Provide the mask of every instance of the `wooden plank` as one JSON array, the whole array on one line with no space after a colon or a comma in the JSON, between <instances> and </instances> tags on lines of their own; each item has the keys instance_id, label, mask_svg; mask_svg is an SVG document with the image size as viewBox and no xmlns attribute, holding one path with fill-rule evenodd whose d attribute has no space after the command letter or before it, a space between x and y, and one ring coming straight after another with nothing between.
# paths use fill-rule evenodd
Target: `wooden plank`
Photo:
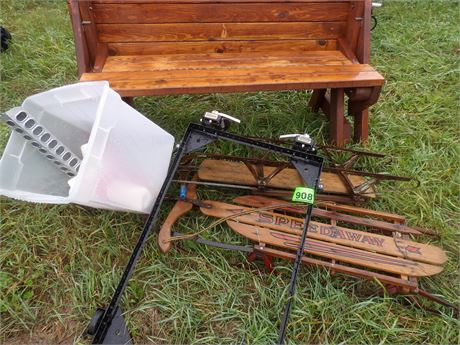
<instances>
[{"instance_id":1,"label":"wooden plank","mask_svg":"<svg viewBox=\"0 0 460 345\"><path fill-rule=\"evenodd\" d=\"M333 68L329 69L324 66L319 66L318 69L314 69L309 66L301 65L291 65L283 67L275 67L275 64L268 64L263 67L244 66L239 68L232 68L184 69L179 69L167 68L150 71L137 71L103 72L98 75L88 76L89 79L99 80L103 77L111 81L134 81L151 80L152 82L161 81L165 78L169 78L170 82L176 79L187 79L191 83L209 78L224 77L232 78L236 80L240 77L246 78L265 77L269 77L278 78L282 81L293 78L306 80L324 77L324 79L333 78L338 78L342 75L354 75L354 79L359 80L360 75L366 80L374 80L372 79L366 79L375 73L371 70L366 70L360 69L341 72L339 68ZM353 80L349 79L350 83Z\"/></svg>"},{"instance_id":2,"label":"wooden plank","mask_svg":"<svg viewBox=\"0 0 460 345\"><path fill-rule=\"evenodd\" d=\"M410 289L411 291L417 289L417 284L413 282L401 279L393 276L379 273L358 268L344 265L322 260L315 258L304 256L301 259L303 264L313 265L319 267L324 267L330 269L332 275L332 271L334 271L356 277L372 280L376 279L383 283ZM261 248L255 248L270 256L286 259L295 260L296 254L267 247Z\"/></svg>"},{"instance_id":3,"label":"wooden plank","mask_svg":"<svg viewBox=\"0 0 460 345\"><path fill-rule=\"evenodd\" d=\"M108 51L107 44L101 43L100 42L97 46L95 60L93 68L93 72L102 72L104 66L108 55Z\"/></svg>"},{"instance_id":4,"label":"wooden plank","mask_svg":"<svg viewBox=\"0 0 460 345\"><path fill-rule=\"evenodd\" d=\"M81 20L80 11L76 0L68 0L68 8L71 19L71 23L73 31L74 36L75 48L77 64L78 76L80 77L83 73L91 71L91 66L86 39L83 33L83 29L81 24Z\"/></svg>"},{"instance_id":5,"label":"wooden plank","mask_svg":"<svg viewBox=\"0 0 460 345\"><path fill-rule=\"evenodd\" d=\"M337 44L336 40L331 39L327 40L290 40L242 41L220 41L218 40L210 42L182 42L179 44L172 42L108 43L109 55L144 55L167 54L223 53L274 52L278 52L282 51L295 53L306 52L310 52L316 50L328 51L337 49Z\"/></svg>"},{"instance_id":6,"label":"wooden plank","mask_svg":"<svg viewBox=\"0 0 460 345\"><path fill-rule=\"evenodd\" d=\"M344 113L344 88L332 88L330 94L329 121L329 131L330 141L338 147L342 147L344 144L345 135L344 137L344 120L345 122Z\"/></svg>"},{"instance_id":7,"label":"wooden plank","mask_svg":"<svg viewBox=\"0 0 460 345\"><path fill-rule=\"evenodd\" d=\"M349 205L329 204L325 204L321 206L326 209L345 212L353 214L364 215L383 219L389 221L399 221L404 223L406 218L403 216L398 215L386 212L379 211L358 207Z\"/></svg>"},{"instance_id":8,"label":"wooden plank","mask_svg":"<svg viewBox=\"0 0 460 345\"><path fill-rule=\"evenodd\" d=\"M330 114L330 94L331 93L327 92L323 95L323 97L320 103L318 104L323 113L328 120L329 120Z\"/></svg>"},{"instance_id":9,"label":"wooden plank","mask_svg":"<svg viewBox=\"0 0 460 345\"><path fill-rule=\"evenodd\" d=\"M377 81L375 72L372 68L367 69L365 65L351 65L353 68L342 70L341 66L312 66L300 64L294 64L286 66L276 67L276 63L267 63L262 67L255 67L250 64L236 68L224 68L212 67L204 69L177 69L165 67L157 70L108 72L104 72L96 74L87 74L87 80L100 80L104 78L111 81L145 81L149 80L162 82L166 77L170 81L181 79L187 79L191 84L194 81L204 81L210 78L231 78L235 80L239 78L246 78L250 80L257 77L274 79L279 78L281 82L291 79L296 80L320 80L321 76L326 82L328 79L335 80L340 80L342 75L351 76L348 80L351 83L354 79L357 83L362 76L363 81Z\"/></svg>"},{"instance_id":10,"label":"wooden plank","mask_svg":"<svg viewBox=\"0 0 460 345\"><path fill-rule=\"evenodd\" d=\"M346 40L342 38L338 38L337 42L337 46L340 51L353 63L358 64L359 62L355 54L352 50L349 44Z\"/></svg>"},{"instance_id":11,"label":"wooden plank","mask_svg":"<svg viewBox=\"0 0 460 345\"><path fill-rule=\"evenodd\" d=\"M309 106L313 112L318 112L320 108L323 101L324 101L324 97L327 91L326 89L316 89L312 94L309 102Z\"/></svg>"},{"instance_id":12,"label":"wooden plank","mask_svg":"<svg viewBox=\"0 0 460 345\"><path fill-rule=\"evenodd\" d=\"M290 51L279 51L275 53L271 52L262 52L258 54L254 54L250 52L220 53L179 54L140 55L112 56L108 59L117 63L121 62L126 63L135 63L157 61L185 61L189 62L198 61L202 61L206 62L211 61L224 61L231 62L241 60L260 59L258 60L272 59L278 59L282 60L291 59L298 61L305 61L309 63L312 63L324 61L339 64L353 64L342 52L335 50L329 51L311 51L307 53L292 54Z\"/></svg>"},{"instance_id":13,"label":"wooden plank","mask_svg":"<svg viewBox=\"0 0 460 345\"><path fill-rule=\"evenodd\" d=\"M80 10L81 18L81 23L86 40L87 44L89 57L90 57L91 67L93 67L95 62L96 56L96 52L98 43L98 39L94 20L93 13L90 7L90 3L87 1L79 1L78 4Z\"/></svg>"},{"instance_id":14,"label":"wooden plank","mask_svg":"<svg viewBox=\"0 0 460 345\"><path fill-rule=\"evenodd\" d=\"M381 235L315 221L311 220L309 225L308 234L308 238L329 242L370 251L413 260L436 265L442 265L447 261L447 257L444 251L437 247L431 245L400 239L397 244L394 238L390 236ZM256 212L239 216L231 220L242 223L269 228L286 233L301 236L303 228L304 222L303 218L297 218L272 212ZM209 207L201 208L201 212L209 216L220 218L230 217L241 212L255 210L251 208L214 201L207 200L203 202Z\"/></svg>"},{"instance_id":15,"label":"wooden plank","mask_svg":"<svg viewBox=\"0 0 460 345\"><path fill-rule=\"evenodd\" d=\"M254 66L249 60L246 64L242 64L235 68L223 68L209 65L208 68L171 68L166 64L162 67L152 70L147 69L138 71L132 70L124 70L117 72L107 72L105 71L87 78L99 79L102 77L112 80L128 81L131 80L150 80L154 81L169 77L172 79L203 79L209 77L232 77L236 80L239 77L265 77L271 79L281 78L280 82L288 79L309 81L320 80L346 80L350 83L362 81L367 85L378 84L381 80L378 73L368 65L351 65L347 67L334 65L317 65L313 66L304 64L292 64L284 66L276 66L276 61L273 62L267 61L264 66Z\"/></svg>"},{"instance_id":16,"label":"wooden plank","mask_svg":"<svg viewBox=\"0 0 460 345\"><path fill-rule=\"evenodd\" d=\"M231 80L226 80L222 77L207 79L190 84L190 79L177 79L173 81L153 80L117 81L112 82L105 76L93 76L92 80L109 80L110 86L124 97L194 94L221 93L249 92L268 91L295 90L300 90L322 88L347 87L352 83L354 87L363 87L378 83L374 81L374 76L370 75L367 79L363 74L357 76L353 74L342 74L332 78L325 79L321 76L314 78L289 78L289 80L285 80L285 75L273 76L269 78L241 77L235 78ZM88 73L85 73L80 80L83 81L87 80ZM356 78L356 83L352 80Z\"/></svg>"},{"instance_id":17,"label":"wooden plank","mask_svg":"<svg viewBox=\"0 0 460 345\"><path fill-rule=\"evenodd\" d=\"M214 2L206 4L184 4L146 3L142 4L138 3L132 4L127 3L111 4L94 4L94 9L96 22L100 24L125 24L186 23L266 22L306 22L347 21L348 15L349 3L275 3L271 4L262 2L256 3L222 3Z\"/></svg>"},{"instance_id":18,"label":"wooden plank","mask_svg":"<svg viewBox=\"0 0 460 345\"><path fill-rule=\"evenodd\" d=\"M363 87L383 84L383 79L377 72L362 72L360 73L354 73L311 75L299 75L295 76L277 75L256 75L240 76L232 78L224 77L216 77L204 79L192 80L189 78L180 78L172 80L152 79L117 81L110 81L106 74L102 73L84 73L80 79L81 81L96 80L108 80L111 87L124 97L174 95L191 94L202 94L218 92L246 92L265 91L319 89L326 88L349 87Z\"/></svg>"},{"instance_id":19,"label":"wooden plank","mask_svg":"<svg viewBox=\"0 0 460 345\"><path fill-rule=\"evenodd\" d=\"M355 206L338 204L329 202L322 202L316 206L329 210L330 210L353 214L361 216L368 216L404 225L406 218L402 216L391 213L374 210ZM261 207L283 203L283 200L256 195L246 195L235 198L234 201L248 206L252 205L255 207ZM285 202L288 207L289 204L289 211L294 213L305 214L306 209L306 205L292 206L290 202Z\"/></svg>"},{"instance_id":20,"label":"wooden plank","mask_svg":"<svg viewBox=\"0 0 460 345\"><path fill-rule=\"evenodd\" d=\"M316 206L313 210L313 216L323 218L344 222L348 224L352 224L364 226L370 229L377 230L381 230L389 232L400 232L406 234L419 235L423 234L416 229L411 228L402 223L390 223L377 219L373 219L362 217L367 215L376 218L386 217L388 219L404 219L404 217L366 209L344 205L334 205L329 203L317 202ZM278 205L286 203L286 207L280 207L281 210L300 214L306 214L306 206L293 206L292 203L256 195L246 195L234 199L234 202L242 205L254 207L262 207ZM348 213L349 209L360 209L359 217L343 213L335 212L338 210L344 210ZM335 211L327 211L331 209Z\"/></svg>"},{"instance_id":21,"label":"wooden plank","mask_svg":"<svg viewBox=\"0 0 460 345\"><path fill-rule=\"evenodd\" d=\"M360 142L366 142L368 139L369 130L368 126L369 120L369 111L370 110L366 109L354 114L354 138L355 142L359 143Z\"/></svg>"},{"instance_id":22,"label":"wooden plank","mask_svg":"<svg viewBox=\"0 0 460 345\"><path fill-rule=\"evenodd\" d=\"M253 53L199 54L182 54L153 56L149 55L109 56L102 72L116 72L133 71L131 72L166 70L186 70L227 69L236 69L246 67L256 68L267 67L285 67L289 66L302 65L302 69L297 70L309 72L319 70L326 65L337 66L336 68L332 67L325 67L329 72L342 71L341 65L349 65L352 63L339 52L335 51L325 52L318 51L300 55L295 55L287 52L274 54L266 53L262 53L255 55ZM349 71L373 71L374 69L367 65L359 65L361 66L350 67Z\"/></svg>"},{"instance_id":23,"label":"wooden plank","mask_svg":"<svg viewBox=\"0 0 460 345\"><path fill-rule=\"evenodd\" d=\"M361 63L365 63L360 59L358 52L358 39L362 30L364 17L364 1L358 0L360 1L353 1L350 5L349 17L347 21L346 32L344 41L348 44L350 48Z\"/></svg>"},{"instance_id":24,"label":"wooden plank","mask_svg":"<svg viewBox=\"0 0 460 345\"><path fill-rule=\"evenodd\" d=\"M440 266L428 264L366 251L358 249L311 239L307 239L305 246L305 253L342 261L350 264L396 274L404 274L412 276L430 276L442 272L443 268ZM244 224L229 220L227 223L231 228L243 236L255 242L293 250L297 250L300 242L300 236L288 234L263 227Z\"/></svg>"},{"instance_id":25,"label":"wooden plank","mask_svg":"<svg viewBox=\"0 0 460 345\"><path fill-rule=\"evenodd\" d=\"M395 242L396 243L397 243L399 247L400 244L399 239L402 238L406 240L410 239L408 235L407 234L403 234L399 232L395 232L392 234ZM405 275L401 275L400 278L404 280L408 280L413 279L415 284L417 282L416 278L412 277L409 277ZM404 293L408 293L409 292L407 288L403 288L402 292ZM400 223L399 223L397 224L402 224Z\"/></svg>"},{"instance_id":26,"label":"wooden plank","mask_svg":"<svg viewBox=\"0 0 460 345\"><path fill-rule=\"evenodd\" d=\"M344 33L346 22L298 22L294 23L199 23L153 24L96 24L100 42L138 42L161 41L200 41L223 40L270 40L277 39L281 40L290 39L335 39Z\"/></svg>"},{"instance_id":27,"label":"wooden plank","mask_svg":"<svg viewBox=\"0 0 460 345\"><path fill-rule=\"evenodd\" d=\"M251 185L255 185L256 181L244 163L231 161L206 159L199 165L198 176L200 180L224 183L226 182L234 184ZM281 189L292 190L299 186L304 185L302 180L295 168L286 168L273 177L267 184L267 188L277 188ZM336 173L322 172L321 176L321 180L324 186L324 193L343 194L348 194L347 189L343 182ZM365 180L361 176L351 175L350 179L356 186L362 184ZM276 167L264 166L264 176L268 176L272 172Z\"/></svg>"},{"instance_id":28,"label":"wooden plank","mask_svg":"<svg viewBox=\"0 0 460 345\"><path fill-rule=\"evenodd\" d=\"M356 53L358 58L361 63L370 63L370 48L371 26L371 18L372 4L372 0L364 0L364 9L362 27L358 40L357 49Z\"/></svg>"},{"instance_id":29,"label":"wooden plank","mask_svg":"<svg viewBox=\"0 0 460 345\"><path fill-rule=\"evenodd\" d=\"M282 82L293 80L298 80L307 82L316 80L320 83L329 79L335 80L343 75L350 76L350 82L355 78L358 82L360 77L363 77L363 81L372 80L366 78L373 75L373 71L351 71L343 72L331 70L327 71L317 71L299 72L299 66L295 66L273 67L274 71L266 72L271 67L261 68L255 68L247 67L231 69L223 69L213 68L202 70L180 70L168 69L153 71L143 71L137 72L133 71L113 72L105 72L93 75L88 75L87 80L107 80L115 82L144 81L150 81L153 83L163 84L165 78L169 78L169 82L173 83L177 80L188 80L189 86L193 87L195 82L198 84L209 79L224 78L232 78L229 83L237 85L231 81L250 81L256 78L272 79L275 83L277 78Z\"/></svg>"},{"instance_id":30,"label":"wooden plank","mask_svg":"<svg viewBox=\"0 0 460 345\"><path fill-rule=\"evenodd\" d=\"M384 78L369 65L354 65L338 51L316 51L299 56L294 56L288 53L278 53L276 57L268 54L259 54L255 57L249 53L245 54L201 54L191 55L145 56L109 56L103 69L104 73L86 74L82 76L81 80L108 80L114 88L124 96L156 95L172 93L176 94L191 93L224 92L252 91L314 88L363 86L382 85ZM104 71L116 70L130 73L121 73L115 74Z\"/></svg>"}]
</instances>

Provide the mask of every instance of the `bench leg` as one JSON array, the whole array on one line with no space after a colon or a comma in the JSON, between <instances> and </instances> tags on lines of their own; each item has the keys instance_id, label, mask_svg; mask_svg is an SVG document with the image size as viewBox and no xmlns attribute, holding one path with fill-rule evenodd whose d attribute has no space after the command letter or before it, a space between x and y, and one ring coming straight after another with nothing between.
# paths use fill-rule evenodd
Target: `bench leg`
<instances>
[{"instance_id":1,"label":"bench leg","mask_svg":"<svg viewBox=\"0 0 460 345\"><path fill-rule=\"evenodd\" d=\"M349 93L348 112L349 115L354 117L355 121L354 130L354 140L357 142L364 142L368 140L368 123L369 113L368 108L377 102L380 95L381 90L381 86L377 86L370 88L360 88L353 90Z\"/></svg>"},{"instance_id":2,"label":"bench leg","mask_svg":"<svg viewBox=\"0 0 460 345\"><path fill-rule=\"evenodd\" d=\"M332 118L337 119L337 114L341 113L340 117L342 118L342 130L343 134L340 136L342 137L341 144L350 142L351 138L351 125L343 115L343 101L344 97L342 88L342 96L339 95L334 91L335 105L332 105L332 96L333 90L338 90L336 89L332 89L329 95L325 89L314 90L308 106L315 112L317 112L321 109L330 122L330 133L331 141L336 143L334 131L337 132L338 129L333 130L333 126L334 127ZM337 105L341 104L341 108L337 110ZM342 99L341 103L337 100Z\"/></svg>"},{"instance_id":3,"label":"bench leg","mask_svg":"<svg viewBox=\"0 0 460 345\"><path fill-rule=\"evenodd\" d=\"M330 138L332 142L338 147L343 147L345 139L344 132L344 125L345 121L344 114L344 89L331 89L330 98L329 114L330 128Z\"/></svg>"},{"instance_id":4,"label":"bench leg","mask_svg":"<svg viewBox=\"0 0 460 345\"><path fill-rule=\"evenodd\" d=\"M349 109L349 114L354 116L354 141L357 142L366 142L368 139L368 121L369 113L368 109L363 110L359 112L353 113L352 109Z\"/></svg>"},{"instance_id":5,"label":"bench leg","mask_svg":"<svg viewBox=\"0 0 460 345\"><path fill-rule=\"evenodd\" d=\"M134 98L132 97L122 97L122 100L125 102L129 105L133 107L134 107Z\"/></svg>"},{"instance_id":6,"label":"bench leg","mask_svg":"<svg viewBox=\"0 0 460 345\"><path fill-rule=\"evenodd\" d=\"M312 110L313 112L317 112L319 111L324 100L325 95L327 90L325 89L319 89L313 91L311 98L309 102L309 106Z\"/></svg>"}]
</instances>

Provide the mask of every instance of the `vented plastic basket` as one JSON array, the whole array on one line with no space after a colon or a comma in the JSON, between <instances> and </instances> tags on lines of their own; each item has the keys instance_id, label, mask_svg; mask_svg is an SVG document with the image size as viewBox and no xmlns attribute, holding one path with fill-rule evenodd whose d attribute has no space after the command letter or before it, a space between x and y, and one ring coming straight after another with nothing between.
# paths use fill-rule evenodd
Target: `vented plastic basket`
<instances>
[{"instance_id":1,"label":"vented plastic basket","mask_svg":"<svg viewBox=\"0 0 460 345\"><path fill-rule=\"evenodd\" d=\"M18 113L21 109L32 115L41 124L82 160L77 174L74 178L62 172L24 138L20 133L12 132L0 163L0 194L10 197L32 202L65 204L74 203L100 208L148 213L156 198L166 176L174 143L173 137L123 101L117 93L110 88L107 81L78 83L50 90L27 98L20 107L14 108L7 112L10 117Z\"/></svg>"}]
</instances>

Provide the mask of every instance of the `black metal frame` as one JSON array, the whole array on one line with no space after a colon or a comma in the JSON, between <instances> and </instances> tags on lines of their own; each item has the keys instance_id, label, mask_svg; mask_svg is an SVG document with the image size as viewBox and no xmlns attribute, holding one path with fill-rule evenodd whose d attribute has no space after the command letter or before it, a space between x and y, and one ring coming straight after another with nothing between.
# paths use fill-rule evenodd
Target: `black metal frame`
<instances>
[{"instance_id":1,"label":"black metal frame","mask_svg":"<svg viewBox=\"0 0 460 345\"><path fill-rule=\"evenodd\" d=\"M186 154L198 150L215 141L220 139L280 154L286 156L296 168L307 186L317 189L324 159L307 151L300 151L236 135L219 130L213 125L203 125L191 123L188 127L180 145L171 164L166 178L141 233L110 302L107 308L97 310L88 327L87 333L93 337L93 344L126 344L133 343L125 323L119 304L147 239L157 219L163 201L179 166L181 160ZM284 343L284 333L288 318L303 249L310 218L312 212L307 212L305 219L301 243L298 251L290 284L289 293L290 294L283 321L281 325L279 343Z\"/></svg>"}]
</instances>

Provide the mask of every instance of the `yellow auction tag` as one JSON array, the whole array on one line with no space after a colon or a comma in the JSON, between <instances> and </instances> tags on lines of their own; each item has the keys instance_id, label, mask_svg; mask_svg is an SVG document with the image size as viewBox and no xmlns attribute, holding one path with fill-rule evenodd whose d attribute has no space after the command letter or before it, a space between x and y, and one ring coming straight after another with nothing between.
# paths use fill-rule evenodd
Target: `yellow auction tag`
<instances>
[{"instance_id":1,"label":"yellow auction tag","mask_svg":"<svg viewBox=\"0 0 460 345\"><path fill-rule=\"evenodd\" d=\"M311 204L315 203L314 202L315 194L315 190L311 188L305 187L297 187L294 192L292 197L292 201L295 202L301 202Z\"/></svg>"}]
</instances>

